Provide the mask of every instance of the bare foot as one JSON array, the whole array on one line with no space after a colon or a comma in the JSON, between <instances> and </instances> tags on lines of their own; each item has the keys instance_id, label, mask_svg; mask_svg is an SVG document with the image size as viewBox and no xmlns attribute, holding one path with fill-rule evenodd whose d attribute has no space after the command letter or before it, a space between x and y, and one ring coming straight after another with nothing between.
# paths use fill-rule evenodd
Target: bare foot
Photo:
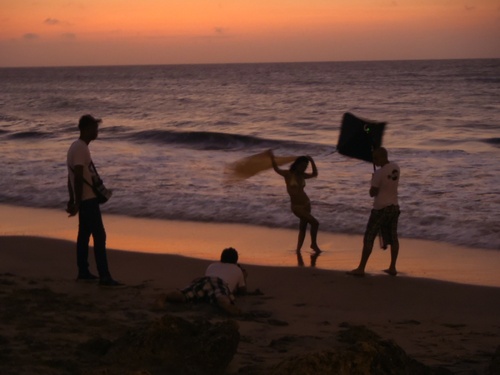
<instances>
[{"instance_id":1,"label":"bare foot","mask_svg":"<svg viewBox=\"0 0 500 375\"><path fill-rule=\"evenodd\" d=\"M392 276L396 276L397 275L397 271L394 269L389 268L389 269L384 270L383 272L384 272Z\"/></svg>"},{"instance_id":2,"label":"bare foot","mask_svg":"<svg viewBox=\"0 0 500 375\"><path fill-rule=\"evenodd\" d=\"M346 272L346 274L353 276L360 277L366 276L364 270L358 269L354 269L354 270Z\"/></svg>"},{"instance_id":3,"label":"bare foot","mask_svg":"<svg viewBox=\"0 0 500 375\"><path fill-rule=\"evenodd\" d=\"M313 251L317 254L319 254L323 251L317 246L319 245L311 245L311 249L313 249Z\"/></svg>"}]
</instances>

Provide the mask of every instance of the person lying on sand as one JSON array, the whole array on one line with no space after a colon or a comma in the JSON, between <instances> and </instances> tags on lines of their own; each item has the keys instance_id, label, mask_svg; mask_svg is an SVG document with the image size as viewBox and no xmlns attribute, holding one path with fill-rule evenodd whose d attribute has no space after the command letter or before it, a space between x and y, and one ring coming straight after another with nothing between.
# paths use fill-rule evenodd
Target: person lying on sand
<instances>
[{"instance_id":1,"label":"person lying on sand","mask_svg":"<svg viewBox=\"0 0 500 375\"><path fill-rule=\"evenodd\" d=\"M234 303L235 299L235 295L241 295L246 293L246 284L247 272L238 263L238 252L233 248L230 247L223 250L220 258L220 262L215 262L209 265L206 270L205 276L195 279L188 286L181 290L173 291L165 295L160 296L156 302L157 307L163 308L166 302L208 302L218 306L231 315L241 315L241 310Z\"/></svg>"}]
</instances>

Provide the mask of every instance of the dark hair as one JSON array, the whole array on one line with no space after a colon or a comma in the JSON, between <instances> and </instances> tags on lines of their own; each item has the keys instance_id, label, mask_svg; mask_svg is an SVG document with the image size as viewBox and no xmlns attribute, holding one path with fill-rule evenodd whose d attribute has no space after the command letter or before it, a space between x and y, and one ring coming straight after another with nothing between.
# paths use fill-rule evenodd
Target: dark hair
<instances>
[{"instance_id":1,"label":"dark hair","mask_svg":"<svg viewBox=\"0 0 500 375\"><path fill-rule=\"evenodd\" d=\"M228 248L227 248L222 251L220 261L223 263L231 263L236 264L238 260L238 253L234 248L230 247Z\"/></svg>"},{"instance_id":2,"label":"dark hair","mask_svg":"<svg viewBox=\"0 0 500 375\"><path fill-rule=\"evenodd\" d=\"M379 155L383 158L387 159L388 157L388 152L386 148L382 147L379 147L373 150L373 154L375 154L375 153Z\"/></svg>"},{"instance_id":3,"label":"dark hair","mask_svg":"<svg viewBox=\"0 0 500 375\"><path fill-rule=\"evenodd\" d=\"M80 117L78 127L81 131L82 130L92 125L97 125L101 123L103 121L100 119L98 119L89 114L87 114Z\"/></svg>"},{"instance_id":4,"label":"dark hair","mask_svg":"<svg viewBox=\"0 0 500 375\"><path fill-rule=\"evenodd\" d=\"M291 171L295 171L297 168L299 164L306 163L306 167L309 163L309 159L305 156L300 156L293 162L289 169Z\"/></svg>"}]
</instances>

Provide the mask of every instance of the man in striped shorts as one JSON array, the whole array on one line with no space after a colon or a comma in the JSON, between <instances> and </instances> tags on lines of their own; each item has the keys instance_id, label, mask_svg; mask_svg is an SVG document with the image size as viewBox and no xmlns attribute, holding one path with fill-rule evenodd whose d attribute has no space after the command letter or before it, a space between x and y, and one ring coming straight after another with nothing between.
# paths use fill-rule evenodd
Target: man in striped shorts
<instances>
[{"instance_id":1,"label":"man in striped shorts","mask_svg":"<svg viewBox=\"0 0 500 375\"><path fill-rule=\"evenodd\" d=\"M375 165L381 167L373 173L369 195L374 198L373 205L364 236L363 247L360 264L357 268L346 273L355 276L364 276L367 262L371 254L376 236L381 233L384 249L389 244L391 247L391 260L389 268L383 271L392 276L397 276L396 263L399 251L399 244L397 230L398 220L400 213L398 202L398 187L400 176L400 169L397 164L388 160L388 153L385 148L381 147L373 151L373 161Z\"/></svg>"}]
</instances>

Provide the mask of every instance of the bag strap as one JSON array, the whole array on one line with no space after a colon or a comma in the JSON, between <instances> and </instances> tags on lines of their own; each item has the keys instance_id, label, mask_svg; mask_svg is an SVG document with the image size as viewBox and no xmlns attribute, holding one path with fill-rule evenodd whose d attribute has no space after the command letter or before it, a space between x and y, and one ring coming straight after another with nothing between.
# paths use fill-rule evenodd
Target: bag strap
<instances>
[{"instance_id":1,"label":"bag strap","mask_svg":"<svg viewBox=\"0 0 500 375\"><path fill-rule=\"evenodd\" d=\"M92 188L94 187L94 185L89 183L86 179L82 176L84 183L85 183ZM74 169L70 167L69 168L73 173L74 175ZM68 175L68 179L69 181L69 177ZM97 176L99 177L98 174Z\"/></svg>"},{"instance_id":2,"label":"bag strap","mask_svg":"<svg viewBox=\"0 0 500 375\"><path fill-rule=\"evenodd\" d=\"M94 172L98 179L100 179L99 173L98 173L96 168L92 160L91 161L90 166L91 166Z\"/></svg>"}]
</instances>

